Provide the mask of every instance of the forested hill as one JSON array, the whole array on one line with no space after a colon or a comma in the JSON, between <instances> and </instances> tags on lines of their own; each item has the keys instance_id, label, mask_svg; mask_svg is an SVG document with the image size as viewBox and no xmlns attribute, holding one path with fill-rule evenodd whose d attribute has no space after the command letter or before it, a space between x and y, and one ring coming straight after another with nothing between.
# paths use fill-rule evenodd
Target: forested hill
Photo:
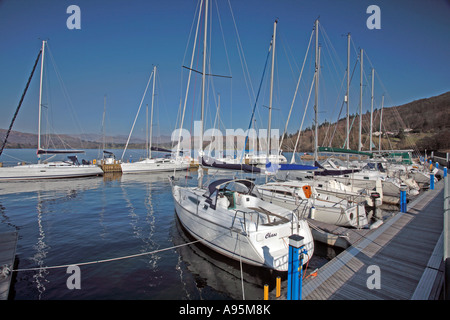
<instances>
[{"instance_id":1,"label":"forested hill","mask_svg":"<svg viewBox=\"0 0 450 320\"><path fill-rule=\"evenodd\" d=\"M409 149L450 151L450 92L436 96L418 100L402 105L383 109L382 124L382 135L381 148L385 150L392 149ZM103 138L97 134L76 136L64 135L50 135L51 146L55 148L64 148L69 146L73 148L101 148ZM330 139L332 147L344 147L346 132L346 119L342 118L336 123L324 123L319 126L319 146L330 146ZM34 134L12 131L8 139L7 148L37 148L37 136ZM314 128L309 127L302 132L297 148L298 152L306 152L313 151L314 142L313 135ZM359 118L352 115L349 122L354 124L350 134L350 149L358 150ZM369 150L369 133L370 113L366 112L363 116L363 128L362 133L363 150ZM373 145L376 150L379 145L379 135L380 109L374 110ZM125 145L126 137L122 136L116 136L106 138L107 148L121 148ZM289 134L283 143L283 151L292 151L298 132ZM145 145L145 140L133 138L129 147L141 148ZM2 144L6 134L6 129L0 129L0 144ZM170 141L170 137L159 139L156 144Z\"/></svg>"},{"instance_id":2,"label":"forested hill","mask_svg":"<svg viewBox=\"0 0 450 320\"><path fill-rule=\"evenodd\" d=\"M443 151L450 150L450 91L440 95L410 102L403 105L383 109L382 120L382 134L381 149L400 149L439 150ZM346 118L342 118L336 123L324 123L319 126L319 146L329 146L336 147L342 148L345 144L346 132ZM312 151L314 143L312 127L303 130L297 151ZM362 142L364 150L369 150L370 112L366 112L363 116ZM373 121L373 148L378 149L379 143L380 109L374 110ZM357 115L350 134L350 148L358 150L359 119ZM297 138L297 133L289 135L283 144L283 150L291 152ZM351 115L350 120L351 124L355 115Z\"/></svg>"}]
</instances>

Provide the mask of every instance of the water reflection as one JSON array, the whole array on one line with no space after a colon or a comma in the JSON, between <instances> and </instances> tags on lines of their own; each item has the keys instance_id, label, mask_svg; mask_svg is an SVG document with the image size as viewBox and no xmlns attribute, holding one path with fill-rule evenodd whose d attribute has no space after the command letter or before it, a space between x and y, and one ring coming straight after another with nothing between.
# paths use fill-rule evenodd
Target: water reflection
<instances>
[{"instance_id":1,"label":"water reflection","mask_svg":"<svg viewBox=\"0 0 450 320\"><path fill-rule=\"evenodd\" d=\"M200 299L208 299L210 294L211 288L217 292L222 294L224 299L263 299L263 288L265 284L274 285L277 276L286 277L286 273L277 272L261 267L256 267L245 264L242 265L242 270L239 262L228 258L213 251L198 242L187 246L182 246L177 249L186 267L192 275L195 282L197 293ZM176 221L176 232L173 236L174 245L184 244L194 240L181 225L178 219L174 214ZM183 277L181 265L180 268L180 277Z\"/></svg>"},{"instance_id":2,"label":"water reflection","mask_svg":"<svg viewBox=\"0 0 450 320\"><path fill-rule=\"evenodd\" d=\"M46 289L45 284L49 282L45 279L48 274L47 269L42 269L45 265L44 261L47 255L49 248L45 241L45 234L42 219L44 209L44 205L43 200L40 199L40 193L38 190L38 200L36 208L37 210L38 236L36 244L34 245L35 253L31 259L40 269L33 275L34 282L36 283L36 288L38 292L38 299L40 300L42 296Z\"/></svg>"}]
</instances>

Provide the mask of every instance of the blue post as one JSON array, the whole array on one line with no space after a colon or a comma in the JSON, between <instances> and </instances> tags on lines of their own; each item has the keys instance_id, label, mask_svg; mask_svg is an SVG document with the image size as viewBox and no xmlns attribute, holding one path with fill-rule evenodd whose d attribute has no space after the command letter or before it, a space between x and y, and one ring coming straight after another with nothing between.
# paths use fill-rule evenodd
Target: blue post
<instances>
[{"instance_id":1,"label":"blue post","mask_svg":"<svg viewBox=\"0 0 450 320\"><path fill-rule=\"evenodd\" d=\"M447 177L447 167L444 167L444 177Z\"/></svg>"},{"instance_id":2,"label":"blue post","mask_svg":"<svg viewBox=\"0 0 450 320\"><path fill-rule=\"evenodd\" d=\"M407 212L406 194L406 187L401 187L400 192L400 211L403 213Z\"/></svg>"},{"instance_id":3,"label":"blue post","mask_svg":"<svg viewBox=\"0 0 450 320\"><path fill-rule=\"evenodd\" d=\"M299 276L299 270L302 270L302 260L299 255L303 252L304 245L303 243L304 237L294 234L289 237L289 255L288 278L288 285L287 300L301 300L301 279L301 272Z\"/></svg>"},{"instance_id":4,"label":"blue post","mask_svg":"<svg viewBox=\"0 0 450 320\"><path fill-rule=\"evenodd\" d=\"M434 174L432 173L430 173L430 190L434 190Z\"/></svg>"},{"instance_id":5,"label":"blue post","mask_svg":"<svg viewBox=\"0 0 450 320\"><path fill-rule=\"evenodd\" d=\"M438 168L439 170L439 163L437 161L435 166L437 170Z\"/></svg>"}]
</instances>

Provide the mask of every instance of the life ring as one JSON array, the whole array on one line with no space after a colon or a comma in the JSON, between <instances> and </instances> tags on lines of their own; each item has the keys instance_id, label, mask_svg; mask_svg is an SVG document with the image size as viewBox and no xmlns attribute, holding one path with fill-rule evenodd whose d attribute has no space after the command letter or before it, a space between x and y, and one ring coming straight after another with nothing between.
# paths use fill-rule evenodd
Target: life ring
<instances>
[{"instance_id":1,"label":"life ring","mask_svg":"<svg viewBox=\"0 0 450 320\"><path fill-rule=\"evenodd\" d=\"M312 193L311 186L307 185L305 186L302 187L302 188L306 198L310 198L310 197Z\"/></svg>"}]
</instances>

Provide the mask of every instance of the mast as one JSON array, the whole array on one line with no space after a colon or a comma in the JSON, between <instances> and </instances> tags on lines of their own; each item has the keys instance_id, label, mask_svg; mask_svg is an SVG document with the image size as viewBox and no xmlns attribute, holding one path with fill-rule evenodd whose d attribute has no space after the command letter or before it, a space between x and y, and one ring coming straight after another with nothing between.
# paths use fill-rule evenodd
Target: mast
<instances>
[{"instance_id":1,"label":"mast","mask_svg":"<svg viewBox=\"0 0 450 320\"><path fill-rule=\"evenodd\" d=\"M277 20L275 20L274 24L273 33L272 54L271 76L270 87L270 91L269 112L268 126L267 139L267 158L268 160L270 153L271 155L271 118L272 112L273 90L274 71L275 57L275 50L276 36L276 32Z\"/></svg>"},{"instance_id":2,"label":"mast","mask_svg":"<svg viewBox=\"0 0 450 320\"><path fill-rule=\"evenodd\" d=\"M105 122L106 104L106 95L104 95L104 107L102 119L102 141L102 149L105 150L105 144L106 146L105 137Z\"/></svg>"},{"instance_id":3,"label":"mast","mask_svg":"<svg viewBox=\"0 0 450 320\"><path fill-rule=\"evenodd\" d=\"M319 64L319 60L318 33L318 22L319 24L318 18L315 22L315 103L314 107L315 115L315 138L314 157L314 161L318 161L318 156L317 152L318 148L318 78Z\"/></svg>"},{"instance_id":4,"label":"mast","mask_svg":"<svg viewBox=\"0 0 450 320\"><path fill-rule=\"evenodd\" d=\"M203 152L203 137L204 121L205 97L206 75L206 61L207 39L207 34L208 12L208 0L206 0L205 3L205 18L204 31L203 52L203 60L202 81L202 87L201 108L201 120L200 141L200 151Z\"/></svg>"},{"instance_id":5,"label":"mast","mask_svg":"<svg viewBox=\"0 0 450 320\"><path fill-rule=\"evenodd\" d=\"M384 102L384 96L383 94L382 99L380 115L380 127L379 134L380 132L379 139L379 151L381 151L381 146L382 130L382 118Z\"/></svg>"},{"instance_id":6,"label":"mast","mask_svg":"<svg viewBox=\"0 0 450 320\"><path fill-rule=\"evenodd\" d=\"M358 151L361 151L362 149L362 105L363 85L363 49L360 49L360 110L359 115L360 113L359 120L359 136Z\"/></svg>"},{"instance_id":7,"label":"mast","mask_svg":"<svg viewBox=\"0 0 450 320\"><path fill-rule=\"evenodd\" d=\"M371 74L372 78L371 95L371 104L370 123L370 149L368 150L372 151L372 140L373 126L372 121L373 123L373 111L374 93L374 69L372 68Z\"/></svg>"},{"instance_id":8,"label":"mast","mask_svg":"<svg viewBox=\"0 0 450 320\"><path fill-rule=\"evenodd\" d=\"M42 50L41 68L40 81L39 98L38 117L38 141L37 150L39 151L41 148L41 122L42 102L42 94L43 80L44 64L45 50L45 46L47 41L43 40L42 43L42 47L41 52ZM38 152L38 162L40 162L40 156Z\"/></svg>"},{"instance_id":9,"label":"mast","mask_svg":"<svg viewBox=\"0 0 450 320\"><path fill-rule=\"evenodd\" d=\"M206 60L207 40L208 6L208 0L205 0L205 18L204 31L203 54L203 59L202 82L202 86L201 109L201 122L200 127L201 125L200 136L200 146L199 155L201 159L203 156L203 136L204 120L205 98L206 73ZM198 186L201 188L203 185L202 181L203 179L203 170L201 164L201 160L199 160L198 177Z\"/></svg>"},{"instance_id":10,"label":"mast","mask_svg":"<svg viewBox=\"0 0 450 320\"><path fill-rule=\"evenodd\" d=\"M148 118L148 104L146 104L146 129L145 133L146 137L147 156L147 158L150 158L150 154L149 152L150 148L149 139L149 135Z\"/></svg>"},{"instance_id":11,"label":"mast","mask_svg":"<svg viewBox=\"0 0 450 320\"><path fill-rule=\"evenodd\" d=\"M346 146L348 150L349 148L349 129L350 131L349 124L349 96L350 76L350 33L348 33L347 38L347 83L346 102L347 108L346 127Z\"/></svg>"},{"instance_id":12,"label":"mast","mask_svg":"<svg viewBox=\"0 0 450 320\"><path fill-rule=\"evenodd\" d=\"M182 131L184 120L186 108L187 101L189 90L193 64L194 63L194 59L199 28L201 17L201 13L203 5L203 0L201 0L198 18L195 35L193 44L193 48L191 58L190 64L189 71L187 86L185 94L183 109L181 117L181 120L178 141L176 154L176 158L178 158L180 153L180 147L181 143ZM180 109L181 107L181 98L180 100Z\"/></svg>"},{"instance_id":13,"label":"mast","mask_svg":"<svg viewBox=\"0 0 450 320\"><path fill-rule=\"evenodd\" d=\"M154 101L155 91L156 73L156 66L154 66L153 71L153 87L151 105L151 114L149 132L149 150L148 154L150 155L148 157L150 160L151 156L152 138L153 117Z\"/></svg>"}]
</instances>

